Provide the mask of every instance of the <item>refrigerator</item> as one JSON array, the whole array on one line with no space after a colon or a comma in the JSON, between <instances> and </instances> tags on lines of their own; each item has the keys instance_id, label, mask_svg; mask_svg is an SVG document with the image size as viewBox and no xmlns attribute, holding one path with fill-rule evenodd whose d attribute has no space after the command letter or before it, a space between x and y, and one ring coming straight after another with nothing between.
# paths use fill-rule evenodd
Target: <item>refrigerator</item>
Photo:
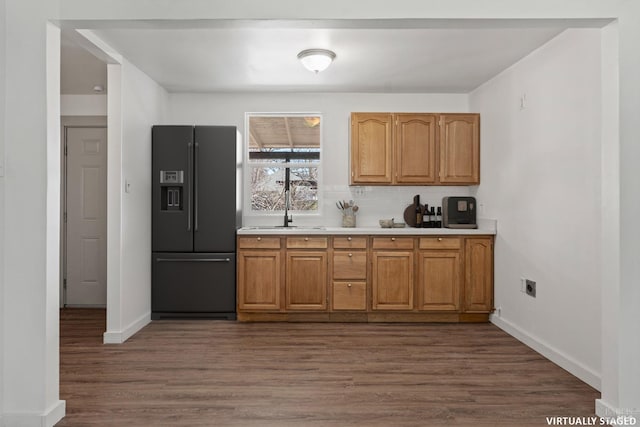
<instances>
[{"instance_id":1,"label":"refrigerator","mask_svg":"<svg viewBox=\"0 0 640 427\"><path fill-rule=\"evenodd\" d=\"M158 125L152 127L152 273L151 318L216 318L234 320L236 316L236 232L241 225L240 193L241 189L241 146L236 126L176 126Z\"/></svg>"}]
</instances>

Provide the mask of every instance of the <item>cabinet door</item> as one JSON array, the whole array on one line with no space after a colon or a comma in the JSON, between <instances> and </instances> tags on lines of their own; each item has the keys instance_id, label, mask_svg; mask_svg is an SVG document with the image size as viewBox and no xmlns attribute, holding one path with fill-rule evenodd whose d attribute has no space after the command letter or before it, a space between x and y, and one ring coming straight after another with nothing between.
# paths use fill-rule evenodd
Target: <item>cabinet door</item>
<instances>
[{"instance_id":1,"label":"cabinet door","mask_svg":"<svg viewBox=\"0 0 640 427\"><path fill-rule=\"evenodd\" d=\"M474 312L487 313L491 311L493 307L493 246L491 238L467 238L465 241L465 283L464 312Z\"/></svg>"},{"instance_id":2,"label":"cabinet door","mask_svg":"<svg viewBox=\"0 0 640 427\"><path fill-rule=\"evenodd\" d=\"M392 115L388 113L353 113L351 119L351 184L392 184Z\"/></svg>"},{"instance_id":3,"label":"cabinet door","mask_svg":"<svg viewBox=\"0 0 640 427\"><path fill-rule=\"evenodd\" d=\"M281 307L280 295L281 283L281 258L280 251L268 250L256 250L252 251L238 251L238 306L239 310L279 310Z\"/></svg>"},{"instance_id":4,"label":"cabinet door","mask_svg":"<svg viewBox=\"0 0 640 427\"><path fill-rule=\"evenodd\" d=\"M367 255L366 251L335 251L333 255L333 274L332 276L334 280L362 279L366 279Z\"/></svg>"},{"instance_id":5,"label":"cabinet door","mask_svg":"<svg viewBox=\"0 0 640 427\"><path fill-rule=\"evenodd\" d=\"M337 311L342 310L346 310L361 311L366 310L366 282L359 281L343 282L338 281L333 282L332 295L332 300L333 310Z\"/></svg>"},{"instance_id":6,"label":"cabinet door","mask_svg":"<svg viewBox=\"0 0 640 427\"><path fill-rule=\"evenodd\" d=\"M460 306L460 295L461 275L462 265L459 251L425 251L418 254L418 309L432 311L457 311Z\"/></svg>"},{"instance_id":7,"label":"cabinet door","mask_svg":"<svg viewBox=\"0 0 640 427\"><path fill-rule=\"evenodd\" d=\"M479 114L442 114L439 120L439 151L440 161L439 179L441 184L479 184L480 178L479 125Z\"/></svg>"},{"instance_id":8,"label":"cabinet door","mask_svg":"<svg viewBox=\"0 0 640 427\"><path fill-rule=\"evenodd\" d=\"M413 252L403 251L374 251L372 255L372 310L413 310L413 305L414 282L413 271L414 256Z\"/></svg>"},{"instance_id":9,"label":"cabinet door","mask_svg":"<svg viewBox=\"0 0 640 427\"><path fill-rule=\"evenodd\" d=\"M304 251L287 251L286 268L285 290L286 298L286 309L297 310L325 310L327 307L327 256L326 252Z\"/></svg>"},{"instance_id":10,"label":"cabinet door","mask_svg":"<svg viewBox=\"0 0 640 427\"><path fill-rule=\"evenodd\" d=\"M400 183L431 184L437 181L436 168L436 146L437 116L432 114L395 114L395 143L396 161L395 182Z\"/></svg>"}]
</instances>

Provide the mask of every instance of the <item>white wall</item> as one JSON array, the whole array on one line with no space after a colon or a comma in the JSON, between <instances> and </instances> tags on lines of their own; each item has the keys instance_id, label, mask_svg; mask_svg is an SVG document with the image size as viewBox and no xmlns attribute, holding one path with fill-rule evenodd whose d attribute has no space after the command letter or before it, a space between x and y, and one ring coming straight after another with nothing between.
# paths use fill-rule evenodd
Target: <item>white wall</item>
<instances>
[{"instance_id":1,"label":"white wall","mask_svg":"<svg viewBox=\"0 0 640 427\"><path fill-rule=\"evenodd\" d=\"M601 120L600 29L567 30L469 95L471 108L480 112L482 117L481 146L482 178L476 196L484 203L486 216L498 219L498 232L495 249L495 305L501 309L494 322L527 342L533 341L534 347L596 388L600 387L601 356L600 307L601 290L600 277L601 178L600 127ZM521 276L537 281L537 298L531 298L521 291ZM526 96L524 109L520 105L522 96Z\"/></svg>"},{"instance_id":2,"label":"white wall","mask_svg":"<svg viewBox=\"0 0 640 427\"><path fill-rule=\"evenodd\" d=\"M107 95L61 95L61 116L107 116Z\"/></svg>"},{"instance_id":3,"label":"white wall","mask_svg":"<svg viewBox=\"0 0 640 427\"><path fill-rule=\"evenodd\" d=\"M110 343L123 342L150 321L151 284L150 269L151 235L151 126L164 122L167 94L165 90L129 62L124 59L119 68L118 83L109 77L110 94L121 96L120 104L109 112L109 130L112 134L109 139L109 161L108 202L116 205L109 207L108 242L108 313L107 326L104 341ZM121 138L121 144L111 146L117 136ZM109 65L109 73L115 72L114 66ZM129 184L127 192L124 187Z\"/></svg>"},{"instance_id":4,"label":"white wall","mask_svg":"<svg viewBox=\"0 0 640 427\"><path fill-rule=\"evenodd\" d=\"M18 426L52 425L64 415L64 402L59 400L58 371L58 302L59 210L59 34L58 29L46 25L47 17L55 15L59 5L56 0L7 0L6 5L6 63L5 109L3 125L5 141L5 157L3 237L4 253L4 290L1 313L3 317L3 421L5 425Z\"/></svg>"},{"instance_id":5,"label":"white wall","mask_svg":"<svg viewBox=\"0 0 640 427\"><path fill-rule=\"evenodd\" d=\"M386 94L334 93L198 94L170 94L170 113L167 120L168 124L235 125L244 136L245 112L317 112L322 114L323 120L321 205L318 216L294 215L294 224L319 224L338 227L342 219L334 203L341 199L354 199L360 207L357 220L359 226L378 226L378 219L394 217L397 222L402 221L404 208L412 203L414 194L420 194L422 203L441 205L441 198L446 195L468 195L470 190L466 187L364 187L364 195L356 194L356 189L349 188L349 152L350 112L468 112L468 98L466 94ZM248 216L244 211L243 225L268 224L280 224L281 216Z\"/></svg>"},{"instance_id":6,"label":"white wall","mask_svg":"<svg viewBox=\"0 0 640 427\"><path fill-rule=\"evenodd\" d=\"M640 112L640 54L640 2L627 0L621 2L619 26L620 89L620 188L619 205L620 231L620 296L617 302L612 300L607 301L607 313L615 312L619 315L615 319L603 318L603 322L617 330L617 376L607 379L611 386L618 388L618 395L616 399L603 394L602 401L611 412L633 412L640 420L640 339L637 328L640 323L640 224L640 192L637 187L640 180L640 130L638 123ZM607 358L606 363L613 362L612 358Z\"/></svg>"},{"instance_id":7,"label":"white wall","mask_svg":"<svg viewBox=\"0 0 640 427\"><path fill-rule=\"evenodd\" d=\"M5 242L4 229L4 223L5 211L4 207L5 191L4 169L5 161L5 157L4 153L5 149L5 92L6 80L5 76L6 64L5 58L6 56L5 47L6 43L5 0L0 0L0 242ZM4 316L0 315L0 384L4 384L4 372L5 368L4 361ZM4 244L0 244L0 307L4 307L4 286L5 282L4 255ZM0 386L0 426L3 425L2 418L4 403L4 386Z\"/></svg>"}]
</instances>

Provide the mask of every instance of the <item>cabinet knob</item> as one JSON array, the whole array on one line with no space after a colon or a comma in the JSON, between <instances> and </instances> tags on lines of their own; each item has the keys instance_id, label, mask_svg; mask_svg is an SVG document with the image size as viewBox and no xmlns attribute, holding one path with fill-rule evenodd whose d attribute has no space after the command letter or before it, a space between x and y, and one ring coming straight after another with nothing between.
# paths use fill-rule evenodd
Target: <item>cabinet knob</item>
<instances>
[{"instance_id":1,"label":"cabinet knob","mask_svg":"<svg viewBox=\"0 0 640 427\"><path fill-rule=\"evenodd\" d=\"M349 241L353 240L351 239L353 238L349 236L347 239Z\"/></svg>"},{"instance_id":2,"label":"cabinet knob","mask_svg":"<svg viewBox=\"0 0 640 427\"><path fill-rule=\"evenodd\" d=\"M351 253L349 253L348 256L351 257L354 255Z\"/></svg>"},{"instance_id":3,"label":"cabinet knob","mask_svg":"<svg viewBox=\"0 0 640 427\"><path fill-rule=\"evenodd\" d=\"M392 236L391 241L395 241L396 239L397 238L393 237Z\"/></svg>"},{"instance_id":4,"label":"cabinet knob","mask_svg":"<svg viewBox=\"0 0 640 427\"><path fill-rule=\"evenodd\" d=\"M442 238L438 238L438 241L442 241Z\"/></svg>"},{"instance_id":5,"label":"cabinet knob","mask_svg":"<svg viewBox=\"0 0 640 427\"><path fill-rule=\"evenodd\" d=\"M261 237L257 237L257 240L260 241L263 239Z\"/></svg>"},{"instance_id":6,"label":"cabinet knob","mask_svg":"<svg viewBox=\"0 0 640 427\"><path fill-rule=\"evenodd\" d=\"M352 284L350 283L349 282L347 286L350 288L352 287Z\"/></svg>"},{"instance_id":7,"label":"cabinet knob","mask_svg":"<svg viewBox=\"0 0 640 427\"><path fill-rule=\"evenodd\" d=\"M309 239L310 238L306 237L305 236L304 241L308 241Z\"/></svg>"}]
</instances>

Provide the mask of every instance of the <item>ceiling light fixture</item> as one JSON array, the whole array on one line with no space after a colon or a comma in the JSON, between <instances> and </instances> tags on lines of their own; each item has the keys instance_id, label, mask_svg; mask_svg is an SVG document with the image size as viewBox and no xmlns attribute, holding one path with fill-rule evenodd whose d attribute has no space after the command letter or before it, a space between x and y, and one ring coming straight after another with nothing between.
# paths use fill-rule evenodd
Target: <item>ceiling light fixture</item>
<instances>
[{"instance_id":1,"label":"ceiling light fixture","mask_svg":"<svg viewBox=\"0 0 640 427\"><path fill-rule=\"evenodd\" d=\"M313 72L317 73L326 69L336 57L335 53L329 50L323 49L308 49L300 52L297 57L301 62L304 67Z\"/></svg>"}]
</instances>

